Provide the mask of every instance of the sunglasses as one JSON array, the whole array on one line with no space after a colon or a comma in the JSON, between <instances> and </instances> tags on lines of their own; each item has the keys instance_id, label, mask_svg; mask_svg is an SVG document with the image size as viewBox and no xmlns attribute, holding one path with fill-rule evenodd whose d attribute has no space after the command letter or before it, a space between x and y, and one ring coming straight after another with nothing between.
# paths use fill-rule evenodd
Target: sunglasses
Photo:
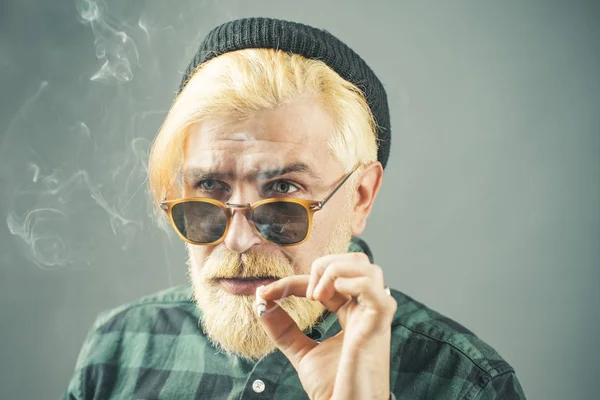
<instances>
[{"instance_id":1,"label":"sunglasses","mask_svg":"<svg viewBox=\"0 0 600 400\"><path fill-rule=\"evenodd\" d=\"M210 198L188 198L173 200L165 200L160 203L160 208L168 214L171 223L178 235L185 241L191 244L202 245L215 245L223 241L230 227L232 215L232 209L239 208L246 210L246 217L260 237L264 240L282 246L298 245L306 241L311 230L313 214L322 209L327 202L342 186L361 164L358 164L335 188L330 194L320 201L315 201L293 198L271 198L262 200L252 204L238 204L226 203Z\"/></svg>"}]
</instances>

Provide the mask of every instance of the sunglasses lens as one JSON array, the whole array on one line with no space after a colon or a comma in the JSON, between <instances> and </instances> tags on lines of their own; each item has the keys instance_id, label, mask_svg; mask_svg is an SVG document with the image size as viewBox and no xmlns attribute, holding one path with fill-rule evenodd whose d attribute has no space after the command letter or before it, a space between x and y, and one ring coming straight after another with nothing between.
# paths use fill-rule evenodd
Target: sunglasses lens
<instances>
[{"instance_id":1,"label":"sunglasses lens","mask_svg":"<svg viewBox=\"0 0 600 400\"><path fill-rule=\"evenodd\" d=\"M225 211L219 207L210 203L194 201L189 201L176 204L172 208L172 215L175 227L182 236L195 243L202 244L211 243L218 240L222 237L226 230L227 218Z\"/></svg>"},{"instance_id":2,"label":"sunglasses lens","mask_svg":"<svg viewBox=\"0 0 600 400\"><path fill-rule=\"evenodd\" d=\"M293 202L273 202L261 205L254 210L253 217L253 221L257 229L265 239L277 244L294 244L302 241L307 236L309 227L309 218L307 210L301 205Z\"/></svg>"}]
</instances>

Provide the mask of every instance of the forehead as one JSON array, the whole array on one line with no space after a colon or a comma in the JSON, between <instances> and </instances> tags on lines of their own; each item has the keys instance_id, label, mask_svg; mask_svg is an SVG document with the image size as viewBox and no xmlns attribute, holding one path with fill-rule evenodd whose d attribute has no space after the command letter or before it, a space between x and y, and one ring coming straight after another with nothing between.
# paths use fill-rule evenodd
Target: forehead
<instances>
[{"instance_id":1,"label":"forehead","mask_svg":"<svg viewBox=\"0 0 600 400\"><path fill-rule=\"evenodd\" d=\"M330 153L327 144L335 126L332 117L315 99L301 98L273 110L263 110L252 114L248 119L236 120L225 118L211 118L195 124L191 127L185 144L184 159L184 170L197 169L226 172L235 175L259 175L261 171L270 171L294 164L305 164L309 170L320 171L335 170L338 163Z\"/></svg>"}]
</instances>

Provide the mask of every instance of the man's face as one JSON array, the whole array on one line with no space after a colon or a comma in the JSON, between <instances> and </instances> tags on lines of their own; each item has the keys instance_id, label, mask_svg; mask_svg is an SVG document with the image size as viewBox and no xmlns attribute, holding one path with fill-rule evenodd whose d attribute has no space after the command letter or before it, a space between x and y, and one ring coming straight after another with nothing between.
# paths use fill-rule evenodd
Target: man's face
<instances>
[{"instance_id":1,"label":"man's face","mask_svg":"<svg viewBox=\"0 0 600 400\"><path fill-rule=\"evenodd\" d=\"M330 155L326 143L334 128L334 121L315 98L300 98L275 110L261 111L242 121L215 118L193 125L185 146L183 173L183 197L210 197L226 203L250 204L266 198L291 197L312 200L322 200L342 178L345 172L339 162ZM278 277L310 273L311 264L318 257L329 254L346 252L351 235L352 205L349 200L351 187L345 185L331 198L322 211L314 213L312 230L307 240L300 245L284 247L264 241L251 226L243 209L233 209L230 227L223 242L210 246L188 245L190 274L197 303L203 315L203 326L209 337L223 349L251 359L257 359L275 349L258 322L252 308L255 286L237 280L242 274L246 277ZM314 325L324 310L322 304L301 298L290 297L278 302L296 321L302 330ZM285 171L289 165L302 163L307 171L263 175L269 171ZM215 280L216 277L228 277L228 280Z\"/></svg>"}]
</instances>

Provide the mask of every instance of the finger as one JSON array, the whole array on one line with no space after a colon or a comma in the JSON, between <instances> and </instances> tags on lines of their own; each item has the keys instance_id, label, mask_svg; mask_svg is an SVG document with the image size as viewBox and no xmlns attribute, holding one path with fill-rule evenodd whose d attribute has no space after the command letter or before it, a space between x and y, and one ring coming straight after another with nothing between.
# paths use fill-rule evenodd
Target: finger
<instances>
[{"instance_id":1,"label":"finger","mask_svg":"<svg viewBox=\"0 0 600 400\"><path fill-rule=\"evenodd\" d=\"M345 304L351 305L352 301L352 296L348 294L338 291L334 285L335 281L340 278L354 278L363 277L368 279L373 287L381 286L383 289L383 272L379 266L370 263L369 259L366 257L347 257L333 261L325 270L313 292L313 297L317 300L323 302L327 301L333 296L338 296L343 295L346 300ZM345 329L347 316L347 312L341 310L336 312L342 329Z\"/></svg>"},{"instance_id":2,"label":"finger","mask_svg":"<svg viewBox=\"0 0 600 400\"><path fill-rule=\"evenodd\" d=\"M346 262L335 261L326 268L324 272L321 276L313 291L312 296L315 300L319 300L330 298L336 291L333 285L334 280L339 277L349 277L370 276L368 265L355 263L346 261Z\"/></svg>"},{"instance_id":3,"label":"finger","mask_svg":"<svg viewBox=\"0 0 600 400\"><path fill-rule=\"evenodd\" d=\"M261 289L260 294L264 299L274 301L289 296L305 297L307 284L309 279L309 275L293 275L295 276L286 277L265 286ZM341 306L351 300L350 296L345 295L341 293L335 292L335 294L319 301L330 311L337 312Z\"/></svg>"},{"instance_id":4,"label":"finger","mask_svg":"<svg viewBox=\"0 0 600 400\"><path fill-rule=\"evenodd\" d=\"M298 370L298 366L303 357L311 350L319 344L307 336L302 332L291 317L278 305L272 301L267 301L267 313L257 318L267 334L279 349L290 361L294 367Z\"/></svg>"},{"instance_id":5,"label":"finger","mask_svg":"<svg viewBox=\"0 0 600 400\"><path fill-rule=\"evenodd\" d=\"M342 277L336 279L334 282L335 289L344 294L355 297L361 296L361 303L366 307L379 311L386 311L389 307L388 296L382 286L374 285L373 280L368 277L347 278Z\"/></svg>"},{"instance_id":6,"label":"finger","mask_svg":"<svg viewBox=\"0 0 600 400\"><path fill-rule=\"evenodd\" d=\"M267 300L276 300L293 295L294 296L305 297L307 284L309 279L309 275L294 275L292 276L284 277L263 287L260 292L262 297Z\"/></svg>"},{"instance_id":7,"label":"finger","mask_svg":"<svg viewBox=\"0 0 600 400\"><path fill-rule=\"evenodd\" d=\"M313 294L313 290L327 266L335 259L336 259L336 255L327 255L329 256L320 257L314 260L311 266L310 278L306 292L306 297L309 299L314 300Z\"/></svg>"},{"instance_id":8,"label":"finger","mask_svg":"<svg viewBox=\"0 0 600 400\"><path fill-rule=\"evenodd\" d=\"M328 266L337 261L343 262L352 260L353 262L360 263L369 260L365 253L343 253L341 254L333 254L317 258L312 264L309 284L307 290L306 297L314 301L314 296L313 291L325 270Z\"/></svg>"}]
</instances>

